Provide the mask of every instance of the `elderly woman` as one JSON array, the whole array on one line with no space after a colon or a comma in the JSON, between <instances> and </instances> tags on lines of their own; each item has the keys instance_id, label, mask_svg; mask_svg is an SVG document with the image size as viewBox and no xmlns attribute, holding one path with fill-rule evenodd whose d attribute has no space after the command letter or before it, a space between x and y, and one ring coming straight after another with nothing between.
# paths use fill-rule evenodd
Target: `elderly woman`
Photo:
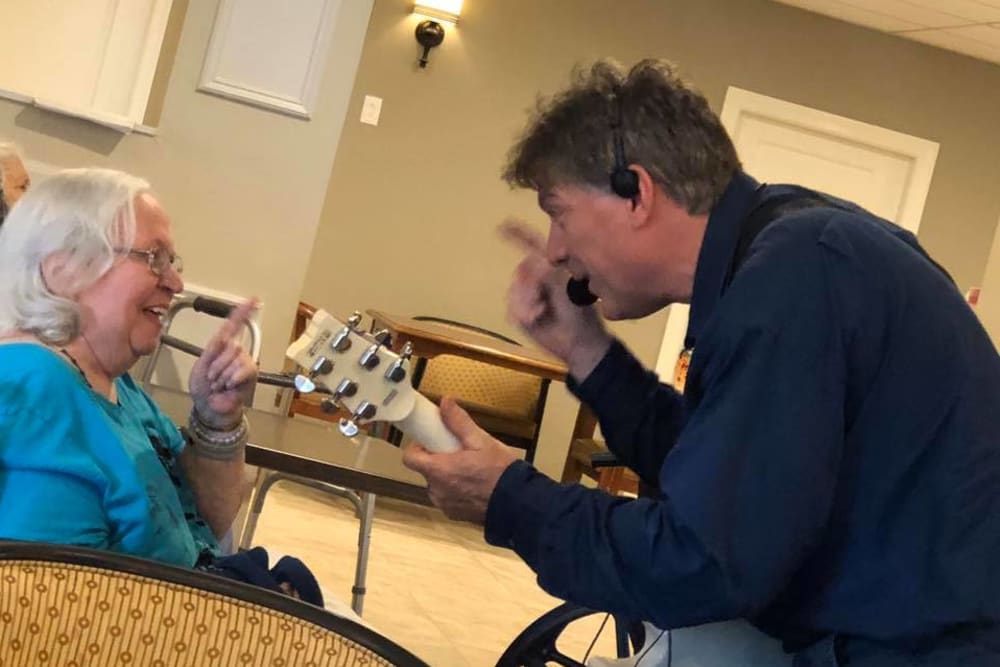
<instances>
[{"instance_id":1,"label":"elderly woman","mask_svg":"<svg viewBox=\"0 0 1000 667\"><path fill-rule=\"evenodd\" d=\"M17 149L13 144L0 141L0 225L2 225L10 209L30 186L30 178Z\"/></svg>"},{"instance_id":2,"label":"elderly woman","mask_svg":"<svg viewBox=\"0 0 1000 667\"><path fill-rule=\"evenodd\" d=\"M32 189L11 213L0 235L0 538L75 544L126 553L187 567L219 565L217 538L227 531L240 506L247 427L242 408L258 371L236 338L255 306L251 301L233 310L193 367L189 383L193 407L185 434L175 427L126 371L159 343L162 316L174 295L184 289L169 220L143 180L110 170L86 169L61 172ZM262 581L257 562L236 561L234 577L268 585L265 557Z\"/></svg>"}]
</instances>

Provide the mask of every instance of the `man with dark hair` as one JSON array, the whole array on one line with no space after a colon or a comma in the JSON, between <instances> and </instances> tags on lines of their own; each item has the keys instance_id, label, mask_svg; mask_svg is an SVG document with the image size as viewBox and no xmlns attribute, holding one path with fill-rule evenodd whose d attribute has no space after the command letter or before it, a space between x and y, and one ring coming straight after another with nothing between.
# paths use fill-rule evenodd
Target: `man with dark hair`
<instances>
[{"instance_id":1,"label":"man with dark hair","mask_svg":"<svg viewBox=\"0 0 1000 667\"><path fill-rule=\"evenodd\" d=\"M745 618L796 654L795 665L1000 665L1000 580L994 572L1000 538L1000 356L947 273L926 255L914 236L848 202L795 186L763 186L742 171L733 144L705 99L662 61L642 61L628 71L604 61L578 74L568 90L543 103L509 156L504 178L513 185L535 189L551 224L547 243L516 226L507 231L527 248L509 293L509 314L539 344L568 363L568 387L595 412L612 453L658 491L655 497L630 500L549 480L475 426L453 402L444 401L442 416L464 445L456 454L437 454L411 445L405 462L427 477L432 498L450 517L484 523L488 542L515 550L536 573L544 590L578 604L671 628ZM683 394L660 382L605 330L601 318L642 318L673 303L692 304L686 343L691 361ZM572 304L565 289L567 276L574 278L576 302L593 292L597 306Z\"/></svg>"}]
</instances>

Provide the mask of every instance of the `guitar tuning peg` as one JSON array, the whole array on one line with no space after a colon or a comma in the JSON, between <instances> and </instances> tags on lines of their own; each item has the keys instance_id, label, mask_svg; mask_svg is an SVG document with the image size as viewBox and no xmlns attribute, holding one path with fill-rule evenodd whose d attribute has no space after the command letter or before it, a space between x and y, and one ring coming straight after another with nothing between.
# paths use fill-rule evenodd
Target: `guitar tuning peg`
<instances>
[{"instance_id":1,"label":"guitar tuning peg","mask_svg":"<svg viewBox=\"0 0 1000 667\"><path fill-rule=\"evenodd\" d=\"M368 420L374 417L376 413L376 406L367 401L363 401L358 407L349 419L346 418L339 420L338 427L341 433L348 437L355 437L359 432L358 421L363 420Z\"/></svg>"},{"instance_id":2,"label":"guitar tuning peg","mask_svg":"<svg viewBox=\"0 0 1000 667\"><path fill-rule=\"evenodd\" d=\"M339 403L342 398L347 397L352 397L357 393L358 387L356 382L346 378L340 382L332 393L321 401L320 408L325 414L334 414L339 408Z\"/></svg>"},{"instance_id":3,"label":"guitar tuning peg","mask_svg":"<svg viewBox=\"0 0 1000 667\"><path fill-rule=\"evenodd\" d=\"M384 329L374 334L375 343L364 352L359 359L359 364L368 370L373 370L380 362L378 355L378 350L389 343L392 335Z\"/></svg>"},{"instance_id":4,"label":"guitar tuning peg","mask_svg":"<svg viewBox=\"0 0 1000 667\"><path fill-rule=\"evenodd\" d=\"M319 375L326 375L332 372L334 365L332 361L325 357L320 356L316 359L310 370L310 378L312 379Z\"/></svg>"},{"instance_id":5,"label":"guitar tuning peg","mask_svg":"<svg viewBox=\"0 0 1000 667\"><path fill-rule=\"evenodd\" d=\"M316 390L316 385L315 378L321 375L326 375L333 371L333 362L323 356L316 358L307 375L298 374L295 378L295 387L301 393L310 393Z\"/></svg>"},{"instance_id":6,"label":"guitar tuning peg","mask_svg":"<svg viewBox=\"0 0 1000 667\"><path fill-rule=\"evenodd\" d=\"M405 363L409 360L412 355L413 348L411 343L407 342L402 349L399 357L387 370L385 374L385 378L392 382L401 382L406 376L406 370Z\"/></svg>"},{"instance_id":7,"label":"guitar tuning peg","mask_svg":"<svg viewBox=\"0 0 1000 667\"><path fill-rule=\"evenodd\" d=\"M294 380L294 384L297 391L304 394L307 394L315 391L316 387L315 383L305 375L297 374Z\"/></svg>"},{"instance_id":8,"label":"guitar tuning peg","mask_svg":"<svg viewBox=\"0 0 1000 667\"><path fill-rule=\"evenodd\" d=\"M337 386L331 397L334 401L338 401L343 397L351 397L356 394L358 387L357 383L349 379L344 378Z\"/></svg>"},{"instance_id":9,"label":"guitar tuning peg","mask_svg":"<svg viewBox=\"0 0 1000 667\"><path fill-rule=\"evenodd\" d=\"M368 401L362 401L352 415L351 420L354 421L371 420L375 415L377 411L376 406Z\"/></svg>"},{"instance_id":10,"label":"guitar tuning peg","mask_svg":"<svg viewBox=\"0 0 1000 667\"><path fill-rule=\"evenodd\" d=\"M359 431L359 429L356 423L347 419L341 419L338 424L338 428L342 434L348 437L353 437L357 435Z\"/></svg>"},{"instance_id":11,"label":"guitar tuning peg","mask_svg":"<svg viewBox=\"0 0 1000 667\"><path fill-rule=\"evenodd\" d=\"M354 311L350 318L348 318L346 325L333 337L330 343L330 348L339 353L346 352L352 346L351 333L359 333L362 317L359 311Z\"/></svg>"},{"instance_id":12,"label":"guitar tuning peg","mask_svg":"<svg viewBox=\"0 0 1000 667\"><path fill-rule=\"evenodd\" d=\"M334 336L330 343L330 347L335 351L341 353L346 352L351 346L352 342L350 336L353 331L349 323Z\"/></svg>"}]
</instances>

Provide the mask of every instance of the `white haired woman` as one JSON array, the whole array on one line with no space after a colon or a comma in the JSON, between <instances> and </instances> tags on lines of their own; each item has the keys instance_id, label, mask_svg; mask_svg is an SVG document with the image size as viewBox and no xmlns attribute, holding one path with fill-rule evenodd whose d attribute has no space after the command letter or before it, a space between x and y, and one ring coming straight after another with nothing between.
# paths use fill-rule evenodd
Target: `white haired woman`
<instances>
[{"instance_id":1,"label":"white haired woman","mask_svg":"<svg viewBox=\"0 0 1000 667\"><path fill-rule=\"evenodd\" d=\"M194 404L186 435L171 422L126 372L139 358L155 349L161 332L161 316L182 286L180 258L175 254L169 219L143 180L113 170L83 169L60 172L31 190L12 211L0 233L0 490L0 538L74 544L136 555L188 567L219 564L217 538L225 534L239 509L247 430L242 408L258 372L237 338L255 305L252 301L235 308L192 369L189 385ZM254 563L237 562L237 578L254 579L243 570ZM266 566L261 580L252 582L268 585Z\"/></svg>"},{"instance_id":2,"label":"white haired woman","mask_svg":"<svg viewBox=\"0 0 1000 667\"><path fill-rule=\"evenodd\" d=\"M20 153L15 145L7 142L0 141L0 225L2 225L10 209L26 191L30 185L30 177L23 163Z\"/></svg>"}]
</instances>

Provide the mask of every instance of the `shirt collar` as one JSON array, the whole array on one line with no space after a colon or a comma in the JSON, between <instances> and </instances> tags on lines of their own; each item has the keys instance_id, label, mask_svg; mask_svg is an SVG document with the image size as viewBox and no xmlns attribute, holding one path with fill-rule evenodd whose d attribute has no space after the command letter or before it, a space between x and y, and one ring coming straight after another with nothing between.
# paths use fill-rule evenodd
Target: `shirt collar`
<instances>
[{"instance_id":1,"label":"shirt collar","mask_svg":"<svg viewBox=\"0 0 1000 667\"><path fill-rule=\"evenodd\" d=\"M718 202L711 210L696 267L688 327L685 339L685 349L693 348L699 334L710 317L724 289L725 281L733 260L740 234L741 224L753 207L760 185L757 181L742 171L737 171Z\"/></svg>"}]
</instances>

